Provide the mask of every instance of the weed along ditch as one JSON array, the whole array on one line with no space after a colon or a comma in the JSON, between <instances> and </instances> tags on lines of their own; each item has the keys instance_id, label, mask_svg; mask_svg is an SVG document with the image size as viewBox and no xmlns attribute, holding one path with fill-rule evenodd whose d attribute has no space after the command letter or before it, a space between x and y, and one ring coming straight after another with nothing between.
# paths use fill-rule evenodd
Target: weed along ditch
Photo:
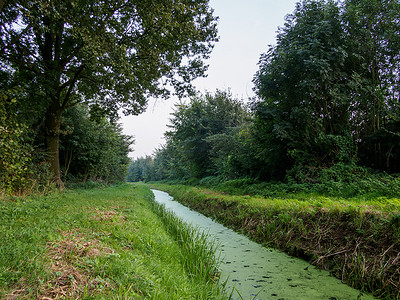
<instances>
[{"instance_id":1,"label":"weed along ditch","mask_svg":"<svg viewBox=\"0 0 400 300\"><path fill-rule=\"evenodd\" d=\"M328 271L319 270L305 261L288 255L282 252L261 246L244 236L229 229L207 217L182 205L176 201L167 193L157 190L152 190L155 196L155 201L163 205L184 221L204 231L220 245L220 254L221 282L226 282L227 294L232 293L232 299L337 299L376 299L344 284L340 280L330 275Z\"/></svg>"}]
</instances>

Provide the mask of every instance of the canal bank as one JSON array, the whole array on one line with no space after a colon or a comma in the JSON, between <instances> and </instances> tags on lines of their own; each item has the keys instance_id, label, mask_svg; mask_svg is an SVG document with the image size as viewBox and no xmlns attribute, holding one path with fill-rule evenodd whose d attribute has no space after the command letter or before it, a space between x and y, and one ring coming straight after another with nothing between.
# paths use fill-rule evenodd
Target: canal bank
<instances>
[{"instance_id":1,"label":"canal bank","mask_svg":"<svg viewBox=\"0 0 400 300\"><path fill-rule=\"evenodd\" d=\"M320 269L330 270L331 274L351 286L366 291L371 291L380 298L393 299L399 299L399 242L394 221L381 213L368 211L368 207L362 210L350 205L340 208L343 204L338 204L333 206L288 201L268 201L268 199L257 199L247 196L232 196L208 190L181 186L156 185L152 187L167 191L178 201L210 217L231 228L244 233L259 243L282 250L292 255L304 258Z\"/></svg>"},{"instance_id":2,"label":"canal bank","mask_svg":"<svg viewBox=\"0 0 400 300\"><path fill-rule=\"evenodd\" d=\"M166 193L158 190L152 190L155 196L155 201L164 205L184 221L206 232L220 244L221 274L221 282L227 281L227 292L232 291L232 299L294 299L298 300L347 299L361 299L365 300L376 299L371 296L349 287L330 275L327 271L319 270L305 261L288 255L280 251L264 247L252 241L248 238L231 230L203 215L184 206L176 201Z\"/></svg>"}]
</instances>

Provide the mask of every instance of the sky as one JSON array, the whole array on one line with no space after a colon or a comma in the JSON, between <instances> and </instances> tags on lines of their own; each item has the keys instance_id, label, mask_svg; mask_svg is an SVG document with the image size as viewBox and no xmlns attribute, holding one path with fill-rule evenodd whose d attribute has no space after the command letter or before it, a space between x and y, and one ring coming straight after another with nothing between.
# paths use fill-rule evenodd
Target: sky
<instances>
[{"instance_id":1,"label":"sky","mask_svg":"<svg viewBox=\"0 0 400 300\"><path fill-rule=\"evenodd\" d=\"M270 45L274 45L276 41L277 30L284 25L286 15L294 11L297 0L210 0L210 7L214 9L214 15L219 16L218 27L218 33L220 40L216 43L210 58L206 62L209 66L206 78L198 78L193 83L201 93L209 92L214 93L216 89L225 90L230 89L234 97L245 100L254 96L252 80L258 69L258 62L261 54L266 52ZM132 158L138 158L153 154L155 149L165 144L164 135L175 104L180 101L176 96L166 100L156 99L150 99L147 111L138 116L122 116L120 122L123 128L123 133L134 137L135 143L132 147L133 151L128 155Z\"/></svg>"}]
</instances>

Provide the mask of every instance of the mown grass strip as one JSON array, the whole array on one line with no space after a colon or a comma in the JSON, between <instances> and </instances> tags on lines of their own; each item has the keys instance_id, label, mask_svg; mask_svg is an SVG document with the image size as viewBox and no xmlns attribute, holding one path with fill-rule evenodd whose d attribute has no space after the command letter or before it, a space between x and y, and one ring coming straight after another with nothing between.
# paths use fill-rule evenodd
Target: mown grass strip
<instances>
[{"instance_id":1,"label":"mown grass strip","mask_svg":"<svg viewBox=\"0 0 400 300\"><path fill-rule=\"evenodd\" d=\"M350 199L334 198L312 194L307 195L303 193L297 196L292 194L290 198L281 197L273 198L266 198L249 196L229 195L215 191L187 186L152 184L152 187L168 192L178 201L217 220L227 226L242 232L262 244L280 249L290 254L302 257L321 268L331 270L332 274L354 287L371 292L382 298L396 299L400 298L400 206L397 199L386 198L377 200L357 198Z\"/></svg>"},{"instance_id":2,"label":"mown grass strip","mask_svg":"<svg viewBox=\"0 0 400 300\"><path fill-rule=\"evenodd\" d=\"M55 298L110 299L222 299L221 290L212 280L201 280L193 274L198 266L209 262L197 262L195 267L190 266L192 261L183 259L185 255L182 247L168 231L165 224L154 211L151 192L143 186L137 187L127 184L107 188L82 190L69 190L45 196L39 196L11 201L4 200L0 201L0 298L5 299Z\"/></svg>"}]
</instances>

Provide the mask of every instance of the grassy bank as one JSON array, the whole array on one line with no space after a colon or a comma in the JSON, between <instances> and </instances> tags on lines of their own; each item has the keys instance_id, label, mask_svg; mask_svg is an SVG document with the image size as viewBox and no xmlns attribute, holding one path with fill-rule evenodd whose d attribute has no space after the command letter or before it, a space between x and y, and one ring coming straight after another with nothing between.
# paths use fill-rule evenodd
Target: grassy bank
<instances>
[{"instance_id":1,"label":"grassy bank","mask_svg":"<svg viewBox=\"0 0 400 300\"><path fill-rule=\"evenodd\" d=\"M364 290L373 292L378 297L390 299L400 299L400 199L383 197L377 198L364 198L360 196L353 198L328 197L315 194L302 193L285 196L265 197L242 195L231 195L208 189L177 185L154 184L153 187L169 192L176 200L219 221L229 227L239 230L262 244L280 249L290 254L302 257L321 268L331 270L332 274L354 287Z\"/></svg>"},{"instance_id":2,"label":"grassy bank","mask_svg":"<svg viewBox=\"0 0 400 300\"><path fill-rule=\"evenodd\" d=\"M45 196L0 201L0 299L60 298L107 299L222 299L221 291L217 283L216 265L208 249L215 248L207 243L202 235L190 228L185 226L152 201L153 194L145 187L126 184L107 188L70 190ZM195 243L204 247L182 247L181 238L184 234L187 238L185 244ZM197 249L197 259L193 259L193 249ZM209 267L205 272L204 264Z\"/></svg>"}]
</instances>

